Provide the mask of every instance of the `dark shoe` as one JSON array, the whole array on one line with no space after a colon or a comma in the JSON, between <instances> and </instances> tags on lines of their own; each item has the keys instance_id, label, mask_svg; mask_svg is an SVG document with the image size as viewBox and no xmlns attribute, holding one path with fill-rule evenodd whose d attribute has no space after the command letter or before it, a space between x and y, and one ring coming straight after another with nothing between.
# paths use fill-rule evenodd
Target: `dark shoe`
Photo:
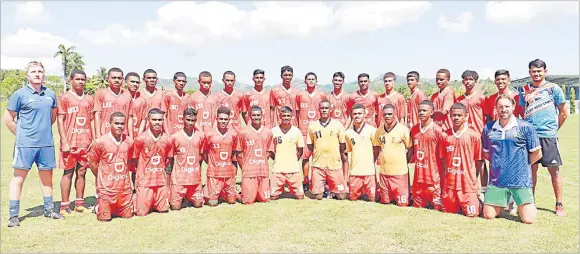
<instances>
[{"instance_id":1,"label":"dark shoe","mask_svg":"<svg viewBox=\"0 0 580 254\"><path fill-rule=\"evenodd\" d=\"M9 220L8 227L18 227L20 226L19 221L19 220L18 216L13 216L15 217L10 217Z\"/></svg>"},{"instance_id":2,"label":"dark shoe","mask_svg":"<svg viewBox=\"0 0 580 254\"><path fill-rule=\"evenodd\" d=\"M44 217L53 219L60 220L64 219L64 216L59 213L58 213L53 210L50 210L44 213Z\"/></svg>"}]
</instances>

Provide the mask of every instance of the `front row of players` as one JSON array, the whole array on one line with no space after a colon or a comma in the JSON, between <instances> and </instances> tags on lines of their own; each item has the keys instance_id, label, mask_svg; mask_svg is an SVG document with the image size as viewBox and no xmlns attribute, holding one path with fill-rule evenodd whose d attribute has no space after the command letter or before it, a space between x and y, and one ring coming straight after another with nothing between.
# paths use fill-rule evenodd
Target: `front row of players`
<instances>
[{"instance_id":1,"label":"front row of players","mask_svg":"<svg viewBox=\"0 0 580 254\"><path fill-rule=\"evenodd\" d=\"M515 173L530 178L525 170L535 158L541 157L533 146L540 143L530 127L506 137L513 120L514 100L507 96L500 96L495 103L501 119L495 125L485 126L483 138L467 126L467 108L462 104L454 104L449 112L454 127L445 132L432 121L434 106L429 100L421 102L418 109L420 122L410 129L398 123L394 106L387 103L381 110L385 121L378 129L364 122L365 107L356 103L351 110L353 126L346 131L341 123L329 117L330 101L320 101L320 119L309 124L306 141L312 168L310 190L315 199L322 199L325 186L339 199L359 200L366 195L366 200L408 206L410 202L410 186L408 162L415 163L412 191L413 206L432 209L474 217L481 215L482 205L478 197L477 176L475 162L484 158L492 159L491 184L494 191L486 193L483 216L494 219L507 204L509 193L516 200L522 222L532 223L537 215L531 188L513 188L505 179L513 179ZM158 212L181 209L183 200L187 199L195 207L218 205L219 198L231 204L238 201L248 204L278 199L287 185L291 195L298 199L304 198L300 160L303 156L304 141L301 131L291 124L292 109L284 106L280 111L281 124L271 129L261 126L263 114L261 107L253 106L250 111L251 125L237 133L229 127L230 109L222 107L217 110L217 128L206 133L196 130L197 111L188 107L184 112L184 128L170 136L162 132L164 112L155 108L148 112L149 129L134 139L123 134L126 118L120 111L110 116L111 132L98 138L91 148L88 155L90 168L97 177L97 219L108 222L113 216L126 217L147 215L152 208ZM516 152L519 145L525 150L520 168L513 172L494 166L498 143L513 143ZM242 172L241 195L237 194L235 186L238 166ZM206 184L202 189L201 162L207 163ZM380 159L380 171L377 177L374 165ZM268 163L270 157L274 162L271 170Z\"/></svg>"}]
</instances>

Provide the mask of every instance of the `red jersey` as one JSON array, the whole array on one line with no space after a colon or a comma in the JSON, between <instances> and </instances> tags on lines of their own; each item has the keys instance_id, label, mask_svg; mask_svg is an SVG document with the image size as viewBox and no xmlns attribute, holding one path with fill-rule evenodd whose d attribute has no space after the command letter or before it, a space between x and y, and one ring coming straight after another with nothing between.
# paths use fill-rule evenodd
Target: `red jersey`
<instances>
[{"instance_id":1,"label":"red jersey","mask_svg":"<svg viewBox=\"0 0 580 254\"><path fill-rule=\"evenodd\" d=\"M242 170L242 177L269 177L269 165L268 161L269 157L269 152L273 152L272 138L273 139L271 130L262 126L259 130L255 130L253 126L249 126L243 130L238 135L237 150L240 154L238 162L240 163Z\"/></svg>"},{"instance_id":2,"label":"red jersey","mask_svg":"<svg viewBox=\"0 0 580 254\"><path fill-rule=\"evenodd\" d=\"M455 96L454 92L452 88L447 86L443 91L438 91L434 93L431 97L431 101L434 105L434 110L445 110L449 113L442 117L434 117L433 119L436 124L440 126L445 130L451 128L452 124L451 119L449 115L450 108L455 102Z\"/></svg>"},{"instance_id":3,"label":"red jersey","mask_svg":"<svg viewBox=\"0 0 580 254\"><path fill-rule=\"evenodd\" d=\"M483 110L485 106L484 101L485 103L485 96L478 92L474 91L471 95L467 96L465 94L458 97L457 102L462 104L467 107L468 115L468 126L474 130L481 135L485 122Z\"/></svg>"},{"instance_id":4,"label":"red jersey","mask_svg":"<svg viewBox=\"0 0 580 254\"><path fill-rule=\"evenodd\" d=\"M379 124L384 122L384 117L382 113L382 109L384 105L391 104L395 107L395 115L400 122L402 118L407 117L407 111L406 100L404 96L397 91L393 90L390 95L384 94L380 95L377 100L378 108L378 112L377 116ZM407 123L402 123L405 124Z\"/></svg>"},{"instance_id":5,"label":"red jersey","mask_svg":"<svg viewBox=\"0 0 580 254\"><path fill-rule=\"evenodd\" d=\"M205 136L202 131L194 131L190 137L182 130L175 132L171 137L172 149L169 157L174 157L174 166L171 175L172 184L179 185L195 185L201 183L201 163L203 160L201 154L204 148Z\"/></svg>"},{"instance_id":6,"label":"red jersey","mask_svg":"<svg viewBox=\"0 0 580 254\"><path fill-rule=\"evenodd\" d=\"M206 138L204 154L207 154L208 160L208 164L206 176L210 177L219 178L228 178L236 176L236 168L233 164L233 152L235 151L237 143L237 133L230 127L225 134L221 134L215 127L206 132Z\"/></svg>"},{"instance_id":7,"label":"red jersey","mask_svg":"<svg viewBox=\"0 0 580 254\"><path fill-rule=\"evenodd\" d=\"M100 119L101 123L100 130L100 134L103 135L110 132L110 116L115 112L121 112L128 118L129 114L129 110L132 99L130 92L123 90L117 95L109 88L103 88L98 90L95 94L93 111L100 112ZM128 131L126 127L123 133L127 135Z\"/></svg>"},{"instance_id":8,"label":"red jersey","mask_svg":"<svg viewBox=\"0 0 580 254\"><path fill-rule=\"evenodd\" d=\"M246 112L246 117L245 121L249 124L251 122L250 115L250 111L251 107L255 106L259 106L262 110L263 114L262 125L268 128L272 128L271 118L270 99L270 91L262 90L260 93L253 88L245 94L243 98L243 104L242 112Z\"/></svg>"},{"instance_id":9,"label":"red jersey","mask_svg":"<svg viewBox=\"0 0 580 254\"><path fill-rule=\"evenodd\" d=\"M176 90L172 90L167 92L163 94L163 100L161 106L161 110L165 112L166 116L166 125L168 128L167 133L172 134L182 129L184 124L183 115L184 110L187 108L188 95L185 92L183 96L179 96Z\"/></svg>"},{"instance_id":10,"label":"red jersey","mask_svg":"<svg viewBox=\"0 0 580 254\"><path fill-rule=\"evenodd\" d=\"M274 121L273 126L277 126L281 123L280 114L280 110L283 106L287 106L293 109L291 124L297 127L296 117L295 110L294 112L295 106L295 101L298 90L295 88L290 87L290 89L286 89L281 83L271 90L270 95L270 106L275 107L274 116Z\"/></svg>"},{"instance_id":11,"label":"red jersey","mask_svg":"<svg viewBox=\"0 0 580 254\"><path fill-rule=\"evenodd\" d=\"M407 118L408 126L412 127L416 125L420 122L419 117L418 111L420 102L428 99L424 92L420 89L416 88L414 92L411 95L409 100L407 104L408 120Z\"/></svg>"},{"instance_id":12,"label":"red jersey","mask_svg":"<svg viewBox=\"0 0 580 254\"><path fill-rule=\"evenodd\" d=\"M129 115L132 119L133 124L132 129L133 127L133 133L134 137L138 136L140 134L139 132L139 128L142 121L147 118L148 113L147 108L147 101L141 92L137 91L136 96L136 97L132 99L132 102L129 111Z\"/></svg>"},{"instance_id":13,"label":"red jersey","mask_svg":"<svg viewBox=\"0 0 580 254\"><path fill-rule=\"evenodd\" d=\"M229 108L231 112L230 115L230 119L231 119L229 123L228 128L233 127L237 131L241 130L240 119L240 114L243 108L243 94L236 90L233 90L232 94L228 94L223 90L222 90L216 94L218 101L218 107L223 106Z\"/></svg>"},{"instance_id":14,"label":"red jersey","mask_svg":"<svg viewBox=\"0 0 580 254\"><path fill-rule=\"evenodd\" d=\"M194 94L190 95L187 101L187 107L194 108L197 112L197 124L201 127L204 132L213 129L213 124L216 118L216 115L218 99L216 95L211 92L206 96L200 91L196 91Z\"/></svg>"},{"instance_id":15,"label":"red jersey","mask_svg":"<svg viewBox=\"0 0 580 254\"><path fill-rule=\"evenodd\" d=\"M141 94L146 101L147 103L146 113L147 111L147 114L149 110L153 108L157 108L161 109L161 105L163 100L163 95L166 91L158 89L155 90L154 93L150 93L145 89L143 89L141 93Z\"/></svg>"},{"instance_id":16,"label":"red jersey","mask_svg":"<svg viewBox=\"0 0 580 254\"><path fill-rule=\"evenodd\" d=\"M477 182L475 161L482 160L482 145L480 135L471 128L466 128L456 134L451 127L450 129L445 132L446 134L441 146L441 156L445 161L445 171L444 188L461 191L468 193L472 193L477 192Z\"/></svg>"},{"instance_id":17,"label":"red jersey","mask_svg":"<svg viewBox=\"0 0 580 254\"><path fill-rule=\"evenodd\" d=\"M135 187L144 187L165 186L167 182L165 169L167 161L166 161L170 154L172 148L171 137L162 132L156 139L149 129L135 138L134 147L133 159L138 159L138 165L136 171L136 176Z\"/></svg>"},{"instance_id":18,"label":"red jersey","mask_svg":"<svg viewBox=\"0 0 580 254\"><path fill-rule=\"evenodd\" d=\"M92 142L93 139L91 129L92 112L94 104L92 96L85 94L79 96L71 90L68 92L63 93L58 101L58 115L65 115L64 124L64 129L65 137L60 137L62 145L62 140L66 140L71 148L74 147L87 149Z\"/></svg>"},{"instance_id":19,"label":"red jersey","mask_svg":"<svg viewBox=\"0 0 580 254\"><path fill-rule=\"evenodd\" d=\"M349 116L347 113L347 101L350 95L346 92L343 89L340 94L336 95L333 90L328 97L327 95L329 101L331 102L331 108L330 115L332 119L336 119L346 127L348 123Z\"/></svg>"},{"instance_id":20,"label":"red jersey","mask_svg":"<svg viewBox=\"0 0 580 254\"><path fill-rule=\"evenodd\" d=\"M498 115L495 109L495 103L499 95L499 92L498 92L486 98L484 103L483 112L485 116L488 116L494 121L498 120ZM511 93L512 97L515 101L516 103L515 108L513 114L517 117L523 118L523 108L520 104L519 98L519 94L517 93Z\"/></svg>"},{"instance_id":21,"label":"red jersey","mask_svg":"<svg viewBox=\"0 0 580 254\"><path fill-rule=\"evenodd\" d=\"M419 123L411 128L411 138L413 142L413 150L414 148L413 160L415 163L414 182L417 183L433 185L439 183L441 170L440 163L440 145L445 139L445 134L441 127L432 122L423 129L420 123Z\"/></svg>"},{"instance_id":22,"label":"red jersey","mask_svg":"<svg viewBox=\"0 0 580 254\"><path fill-rule=\"evenodd\" d=\"M95 140L91 147L87 156L88 160L97 164L98 168L96 179L96 185L97 193L101 192L112 193L131 193L132 189L131 184L131 180L129 176L129 167L128 162L133 152L133 147L134 139L123 134L120 142L117 141L109 132Z\"/></svg>"},{"instance_id":23,"label":"red jersey","mask_svg":"<svg viewBox=\"0 0 580 254\"><path fill-rule=\"evenodd\" d=\"M375 127L379 126L381 124L377 124L377 120L375 118L378 108L378 95L373 91L368 90L367 95L362 95L359 90L350 95L347 101L347 112L349 116L353 105L359 103L365 105L365 122Z\"/></svg>"},{"instance_id":24,"label":"red jersey","mask_svg":"<svg viewBox=\"0 0 580 254\"><path fill-rule=\"evenodd\" d=\"M311 94L304 90L298 92L296 96L295 103L297 115L298 128L301 130L303 136L306 136L308 131L308 126L310 122L318 120L320 118L319 105L322 100L326 99L326 95L320 90L316 90Z\"/></svg>"}]
</instances>

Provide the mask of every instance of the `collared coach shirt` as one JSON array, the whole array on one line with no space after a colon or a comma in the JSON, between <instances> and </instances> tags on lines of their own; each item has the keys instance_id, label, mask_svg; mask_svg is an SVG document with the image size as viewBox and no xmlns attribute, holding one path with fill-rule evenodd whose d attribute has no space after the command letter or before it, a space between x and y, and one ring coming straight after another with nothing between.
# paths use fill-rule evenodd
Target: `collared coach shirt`
<instances>
[{"instance_id":1,"label":"collared coach shirt","mask_svg":"<svg viewBox=\"0 0 580 254\"><path fill-rule=\"evenodd\" d=\"M55 92L48 87L42 86L38 93L29 83L27 85L17 90L10 98L7 107L8 110L13 111L17 113L16 141L15 142L16 147L54 147L54 142L52 128L52 110L57 107L57 98Z\"/></svg>"}]
</instances>

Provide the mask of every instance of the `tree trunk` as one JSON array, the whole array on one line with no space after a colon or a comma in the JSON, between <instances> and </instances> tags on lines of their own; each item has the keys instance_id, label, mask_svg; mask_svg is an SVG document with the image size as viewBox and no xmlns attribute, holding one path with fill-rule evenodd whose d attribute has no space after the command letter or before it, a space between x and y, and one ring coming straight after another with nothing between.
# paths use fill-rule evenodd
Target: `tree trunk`
<instances>
[{"instance_id":1,"label":"tree trunk","mask_svg":"<svg viewBox=\"0 0 580 254\"><path fill-rule=\"evenodd\" d=\"M66 56L63 60L63 74L64 72L63 81L63 93L66 92L67 86L67 81L66 83L67 77L66 73L67 75L66 69L67 63Z\"/></svg>"}]
</instances>

